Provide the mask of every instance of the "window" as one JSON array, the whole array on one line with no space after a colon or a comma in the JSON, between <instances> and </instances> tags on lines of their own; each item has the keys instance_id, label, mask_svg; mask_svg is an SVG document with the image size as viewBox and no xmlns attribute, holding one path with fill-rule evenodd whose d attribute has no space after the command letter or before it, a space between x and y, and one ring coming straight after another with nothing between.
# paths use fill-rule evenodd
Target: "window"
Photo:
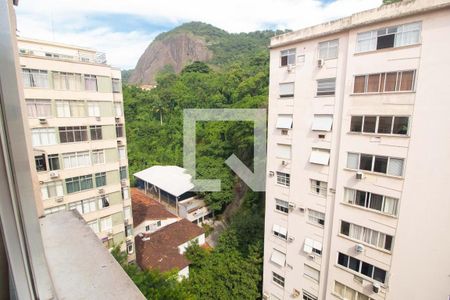
<instances>
[{"instance_id":1,"label":"window","mask_svg":"<svg viewBox=\"0 0 450 300\"><path fill-rule=\"evenodd\" d=\"M341 221L340 233L358 241L364 242L378 248L386 250L391 251L393 239L393 236L386 234L361 226L343 221Z\"/></svg>"},{"instance_id":2,"label":"window","mask_svg":"<svg viewBox=\"0 0 450 300\"><path fill-rule=\"evenodd\" d=\"M314 253L318 255L321 255L322 251L322 243L309 238L306 238L304 244L304 246L303 251L308 254L310 254Z\"/></svg>"},{"instance_id":3,"label":"window","mask_svg":"<svg viewBox=\"0 0 450 300\"><path fill-rule=\"evenodd\" d=\"M105 162L105 157L104 150L102 149L98 150L92 150L92 164L95 165L100 164L104 164Z\"/></svg>"},{"instance_id":4,"label":"window","mask_svg":"<svg viewBox=\"0 0 450 300\"><path fill-rule=\"evenodd\" d=\"M32 145L33 147L37 146L41 146L52 145L56 144L56 135L55 128L33 128L32 130L31 128L32 136Z\"/></svg>"},{"instance_id":5,"label":"window","mask_svg":"<svg viewBox=\"0 0 450 300\"><path fill-rule=\"evenodd\" d=\"M100 117L100 103L95 101L89 101L87 102L88 112L88 116L93 117Z\"/></svg>"},{"instance_id":6,"label":"window","mask_svg":"<svg viewBox=\"0 0 450 300\"><path fill-rule=\"evenodd\" d=\"M311 188L311 192L316 195L323 196L321 197L326 197L327 195L327 182L311 179L310 182Z\"/></svg>"},{"instance_id":7,"label":"window","mask_svg":"<svg viewBox=\"0 0 450 300\"><path fill-rule=\"evenodd\" d=\"M90 198L92 199L88 199L71 203L69 203L69 210L71 210L76 209L80 214L84 214L96 211L97 210L96 203L96 199L94 198Z\"/></svg>"},{"instance_id":8,"label":"window","mask_svg":"<svg viewBox=\"0 0 450 300\"><path fill-rule=\"evenodd\" d=\"M363 170L395 176L399 176L399 177L403 175L403 169L404 159L396 158L381 156L375 156L370 154L348 153L347 162L347 168L352 169L359 170Z\"/></svg>"},{"instance_id":9,"label":"window","mask_svg":"<svg viewBox=\"0 0 450 300\"><path fill-rule=\"evenodd\" d=\"M124 210L124 219L127 220L131 220L131 209L128 205L128 207L125 207Z\"/></svg>"},{"instance_id":10,"label":"window","mask_svg":"<svg viewBox=\"0 0 450 300\"><path fill-rule=\"evenodd\" d=\"M415 23L405 24L399 26L395 26L362 33L358 33L357 40L357 47L356 52L362 52L371 51L388 48L394 48L404 46L418 44L420 41L421 25L420 21Z\"/></svg>"},{"instance_id":11,"label":"window","mask_svg":"<svg viewBox=\"0 0 450 300\"><path fill-rule=\"evenodd\" d=\"M124 136L123 128L123 124L116 124L116 137L119 138Z\"/></svg>"},{"instance_id":12,"label":"window","mask_svg":"<svg viewBox=\"0 0 450 300\"><path fill-rule=\"evenodd\" d=\"M114 104L115 114L116 117L120 117L123 116L122 105L123 104L119 102L115 102Z\"/></svg>"},{"instance_id":13,"label":"window","mask_svg":"<svg viewBox=\"0 0 450 300\"><path fill-rule=\"evenodd\" d=\"M64 205L60 205L58 206L57 206L49 208L44 209L45 216L46 215L47 215L55 213L60 211L64 211L66 210L66 206Z\"/></svg>"},{"instance_id":14,"label":"window","mask_svg":"<svg viewBox=\"0 0 450 300\"><path fill-rule=\"evenodd\" d=\"M53 72L53 85L56 90L63 90L80 91L82 88L81 74L72 73L60 72Z\"/></svg>"},{"instance_id":15,"label":"window","mask_svg":"<svg viewBox=\"0 0 450 300\"><path fill-rule=\"evenodd\" d=\"M97 91L97 79L95 75L84 74L84 86L86 91Z\"/></svg>"},{"instance_id":16,"label":"window","mask_svg":"<svg viewBox=\"0 0 450 300\"><path fill-rule=\"evenodd\" d=\"M272 278L273 282L281 286L282 287L284 287L285 281L284 277L283 277L280 275L274 272L272 272Z\"/></svg>"},{"instance_id":17,"label":"window","mask_svg":"<svg viewBox=\"0 0 450 300\"><path fill-rule=\"evenodd\" d=\"M106 185L106 172L99 172L101 173L96 173L95 176L96 187L101 187Z\"/></svg>"},{"instance_id":18,"label":"window","mask_svg":"<svg viewBox=\"0 0 450 300\"><path fill-rule=\"evenodd\" d=\"M45 155L43 154L41 155L39 155L35 156L35 163L36 169L38 172L42 171L46 171L46 162Z\"/></svg>"},{"instance_id":19,"label":"window","mask_svg":"<svg viewBox=\"0 0 450 300\"><path fill-rule=\"evenodd\" d=\"M156 225L158 226L156 227L160 227L161 225L161 221L157 221Z\"/></svg>"},{"instance_id":20,"label":"window","mask_svg":"<svg viewBox=\"0 0 450 300\"><path fill-rule=\"evenodd\" d=\"M109 217L107 217L100 219L100 227L102 232L104 231L108 231L112 230L112 219L110 215Z\"/></svg>"},{"instance_id":21,"label":"window","mask_svg":"<svg viewBox=\"0 0 450 300\"><path fill-rule=\"evenodd\" d=\"M408 131L409 117L391 116L352 116L351 119L350 132L367 133L407 135Z\"/></svg>"},{"instance_id":22,"label":"window","mask_svg":"<svg viewBox=\"0 0 450 300\"><path fill-rule=\"evenodd\" d=\"M317 296L314 295L304 290L303 289L303 294L302 299L305 300L318 300Z\"/></svg>"},{"instance_id":23,"label":"window","mask_svg":"<svg viewBox=\"0 0 450 300\"><path fill-rule=\"evenodd\" d=\"M273 234L276 236L285 240L287 239L287 229L281 226L274 224L273 227Z\"/></svg>"},{"instance_id":24,"label":"window","mask_svg":"<svg viewBox=\"0 0 450 300\"><path fill-rule=\"evenodd\" d=\"M279 158L286 159L291 159L291 145L281 144L277 144L276 152L276 156Z\"/></svg>"},{"instance_id":25,"label":"window","mask_svg":"<svg viewBox=\"0 0 450 300\"><path fill-rule=\"evenodd\" d=\"M293 49L289 49L287 50L281 51L281 60L280 64L281 66L294 65L295 63L296 54L296 50L294 47Z\"/></svg>"},{"instance_id":26,"label":"window","mask_svg":"<svg viewBox=\"0 0 450 300\"><path fill-rule=\"evenodd\" d=\"M320 272L317 270L313 268L308 265L304 264L304 275L309 278L313 280L313 281L318 283L320 279Z\"/></svg>"},{"instance_id":27,"label":"window","mask_svg":"<svg viewBox=\"0 0 450 300\"><path fill-rule=\"evenodd\" d=\"M123 180L128 178L127 171L127 167L125 166L121 166L119 170L120 175L120 179Z\"/></svg>"},{"instance_id":28,"label":"window","mask_svg":"<svg viewBox=\"0 0 450 300\"><path fill-rule=\"evenodd\" d=\"M357 205L366 208L376 210L383 213L395 216L397 215L398 199L386 196L368 192L346 188L345 187L344 202L354 205Z\"/></svg>"},{"instance_id":29,"label":"window","mask_svg":"<svg viewBox=\"0 0 450 300\"><path fill-rule=\"evenodd\" d=\"M312 223L317 224L323 227L325 222L325 214L321 212L310 209L308 209L308 220Z\"/></svg>"},{"instance_id":30,"label":"window","mask_svg":"<svg viewBox=\"0 0 450 300\"><path fill-rule=\"evenodd\" d=\"M317 91L316 95L318 96L322 96L335 95L335 92L336 78L331 78L327 79L321 79L317 80Z\"/></svg>"},{"instance_id":31,"label":"window","mask_svg":"<svg viewBox=\"0 0 450 300\"><path fill-rule=\"evenodd\" d=\"M57 100L56 103L57 117L84 117L85 115L85 103L84 101L72 100Z\"/></svg>"},{"instance_id":32,"label":"window","mask_svg":"<svg viewBox=\"0 0 450 300\"><path fill-rule=\"evenodd\" d=\"M279 129L292 129L293 123L293 117L292 115L288 115L281 114L277 116L276 128Z\"/></svg>"},{"instance_id":33,"label":"window","mask_svg":"<svg viewBox=\"0 0 450 300\"><path fill-rule=\"evenodd\" d=\"M129 199L129 188L127 187L123 187L121 190L122 195L122 199L124 200Z\"/></svg>"},{"instance_id":34,"label":"window","mask_svg":"<svg viewBox=\"0 0 450 300\"><path fill-rule=\"evenodd\" d=\"M86 224L90 226L89 227L95 232L93 233L98 233L99 231L99 227L98 220L93 220L95 221L91 221Z\"/></svg>"},{"instance_id":35,"label":"window","mask_svg":"<svg viewBox=\"0 0 450 300\"><path fill-rule=\"evenodd\" d=\"M318 47L319 53L319 59L323 59L325 60L330 59L334 59L338 57L338 50L339 42L336 38L336 40L327 41L319 43Z\"/></svg>"},{"instance_id":36,"label":"window","mask_svg":"<svg viewBox=\"0 0 450 300\"><path fill-rule=\"evenodd\" d=\"M337 294L340 298L344 299L361 300L373 300L373 299L355 290L336 281L335 282L334 289L334 293Z\"/></svg>"},{"instance_id":37,"label":"window","mask_svg":"<svg viewBox=\"0 0 450 300\"><path fill-rule=\"evenodd\" d=\"M293 97L294 95L294 83L292 82L288 83L280 83L279 86L279 96L280 98L284 98Z\"/></svg>"},{"instance_id":38,"label":"window","mask_svg":"<svg viewBox=\"0 0 450 300\"><path fill-rule=\"evenodd\" d=\"M132 242L131 241L127 241L127 250L128 254L132 254L134 251L134 247ZM132 234L132 227L131 225L127 225L126 228L126 236L131 236Z\"/></svg>"},{"instance_id":39,"label":"window","mask_svg":"<svg viewBox=\"0 0 450 300\"><path fill-rule=\"evenodd\" d=\"M331 131L332 127L333 120L333 116L331 115L314 115L314 118L312 128L313 131L327 131L327 132Z\"/></svg>"},{"instance_id":40,"label":"window","mask_svg":"<svg viewBox=\"0 0 450 300\"><path fill-rule=\"evenodd\" d=\"M344 267L366 276L375 280L379 282L384 283L385 282L386 274L387 272L370 264L363 262L358 259L352 257L339 252L338 253L338 264Z\"/></svg>"},{"instance_id":41,"label":"window","mask_svg":"<svg viewBox=\"0 0 450 300\"><path fill-rule=\"evenodd\" d=\"M113 93L120 93L122 89L121 83L120 79L112 78L112 89Z\"/></svg>"},{"instance_id":42,"label":"window","mask_svg":"<svg viewBox=\"0 0 450 300\"><path fill-rule=\"evenodd\" d=\"M118 151L120 161L121 160L125 160L127 157L126 150L124 146L120 146L119 148L118 146Z\"/></svg>"},{"instance_id":43,"label":"window","mask_svg":"<svg viewBox=\"0 0 450 300\"><path fill-rule=\"evenodd\" d=\"M57 197L61 197L64 195L62 181L51 181L53 182L48 182L41 185L41 192L42 200L45 200Z\"/></svg>"},{"instance_id":44,"label":"window","mask_svg":"<svg viewBox=\"0 0 450 300\"><path fill-rule=\"evenodd\" d=\"M277 184L279 184L285 186L290 186L290 174L285 173L281 172L276 172L277 174Z\"/></svg>"},{"instance_id":45,"label":"window","mask_svg":"<svg viewBox=\"0 0 450 300\"><path fill-rule=\"evenodd\" d=\"M125 235L126 237L131 236L132 236L132 225L126 225L125 228ZM129 245L128 243L127 245ZM129 251L130 253L130 250Z\"/></svg>"},{"instance_id":46,"label":"window","mask_svg":"<svg viewBox=\"0 0 450 300\"><path fill-rule=\"evenodd\" d=\"M42 88L48 88L49 86L49 82L48 73L46 70L28 69L22 69L22 74L24 87L27 88L33 87Z\"/></svg>"},{"instance_id":47,"label":"window","mask_svg":"<svg viewBox=\"0 0 450 300\"><path fill-rule=\"evenodd\" d=\"M270 258L271 262L272 262L276 264L281 267L284 267L286 262L286 254L276 249L274 249L272 253Z\"/></svg>"},{"instance_id":48,"label":"window","mask_svg":"<svg viewBox=\"0 0 450 300\"><path fill-rule=\"evenodd\" d=\"M88 140L87 127L88 126L71 126L69 127L59 127L59 132L60 142L63 143L86 141Z\"/></svg>"},{"instance_id":49,"label":"window","mask_svg":"<svg viewBox=\"0 0 450 300\"><path fill-rule=\"evenodd\" d=\"M65 179L67 193L72 193L81 191L93 188L93 184L92 175L85 175L83 176L79 176Z\"/></svg>"},{"instance_id":50,"label":"window","mask_svg":"<svg viewBox=\"0 0 450 300\"><path fill-rule=\"evenodd\" d=\"M26 99L27 111L29 119L30 118L44 118L51 117L52 115L51 106L51 102L50 100L30 99Z\"/></svg>"},{"instance_id":51,"label":"window","mask_svg":"<svg viewBox=\"0 0 450 300\"><path fill-rule=\"evenodd\" d=\"M282 200L278 199L275 199L276 203L276 210L284 213L288 213L289 211L289 202L287 201Z\"/></svg>"},{"instance_id":52,"label":"window","mask_svg":"<svg viewBox=\"0 0 450 300\"><path fill-rule=\"evenodd\" d=\"M59 155L57 154L52 154L48 155L48 160L49 170L53 171L54 170L59 170L60 168Z\"/></svg>"},{"instance_id":53,"label":"window","mask_svg":"<svg viewBox=\"0 0 450 300\"><path fill-rule=\"evenodd\" d=\"M326 149L313 148L311 152L311 153L309 161L310 163L324 165L328 166L329 164L330 154L330 150Z\"/></svg>"},{"instance_id":54,"label":"window","mask_svg":"<svg viewBox=\"0 0 450 300\"><path fill-rule=\"evenodd\" d=\"M145 231L150 231L150 225L146 225L145 227Z\"/></svg>"},{"instance_id":55,"label":"window","mask_svg":"<svg viewBox=\"0 0 450 300\"><path fill-rule=\"evenodd\" d=\"M91 164L89 153L89 151L85 151L81 152L77 152L67 153L62 154L64 168L67 169L75 168L84 167L90 166Z\"/></svg>"},{"instance_id":56,"label":"window","mask_svg":"<svg viewBox=\"0 0 450 300\"><path fill-rule=\"evenodd\" d=\"M109 202L108 197L104 195L101 196L97 198L98 204L99 209L105 208L110 206Z\"/></svg>"},{"instance_id":57,"label":"window","mask_svg":"<svg viewBox=\"0 0 450 300\"><path fill-rule=\"evenodd\" d=\"M100 125L92 125L94 126L90 126L90 136L91 140L102 140L102 126Z\"/></svg>"},{"instance_id":58,"label":"window","mask_svg":"<svg viewBox=\"0 0 450 300\"><path fill-rule=\"evenodd\" d=\"M385 73L381 73L365 75L359 75L355 76L354 83L354 88L353 92L356 94L363 93L376 93L393 92L410 91L414 91L415 81L415 70L409 70L405 71L401 71Z\"/></svg>"}]
</instances>

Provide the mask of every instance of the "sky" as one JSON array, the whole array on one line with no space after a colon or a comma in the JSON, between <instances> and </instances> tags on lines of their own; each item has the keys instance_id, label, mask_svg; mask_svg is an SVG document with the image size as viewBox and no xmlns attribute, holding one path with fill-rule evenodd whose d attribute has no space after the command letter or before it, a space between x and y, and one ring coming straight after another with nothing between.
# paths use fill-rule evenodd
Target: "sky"
<instances>
[{"instance_id":1,"label":"sky","mask_svg":"<svg viewBox=\"0 0 450 300\"><path fill-rule=\"evenodd\" d=\"M350 14L379 6L382 0L220 0L56 0L20 0L16 9L18 30L18 34L22 37L54 41L92 48L106 53L108 61L111 65L124 69L134 68L140 56L153 39L160 33L190 21L202 21L233 33L269 29L290 29L294 30L350 15Z\"/></svg>"}]
</instances>

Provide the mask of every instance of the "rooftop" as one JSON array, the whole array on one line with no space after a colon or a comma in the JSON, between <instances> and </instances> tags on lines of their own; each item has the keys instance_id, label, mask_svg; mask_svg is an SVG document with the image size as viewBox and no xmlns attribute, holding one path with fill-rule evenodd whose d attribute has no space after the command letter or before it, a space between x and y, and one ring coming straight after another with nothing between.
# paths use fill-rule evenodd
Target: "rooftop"
<instances>
[{"instance_id":1,"label":"rooftop","mask_svg":"<svg viewBox=\"0 0 450 300\"><path fill-rule=\"evenodd\" d=\"M41 231L48 265L57 295L65 299L146 299L144 297L119 264L103 245L95 234L75 209L52 214L40 219Z\"/></svg>"},{"instance_id":2,"label":"rooftop","mask_svg":"<svg viewBox=\"0 0 450 300\"><path fill-rule=\"evenodd\" d=\"M138 236L135 238L136 254L136 260L141 268L153 269L157 269L162 272L169 271L175 269L181 270L190 264L190 261L183 255L179 253L178 245L179 246L187 242L204 233L204 229L201 228L185 219L181 219L181 220L165 227L151 234L143 234L142 237ZM142 238L149 238L149 240L143 241Z\"/></svg>"},{"instance_id":3,"label":"rooftop","mask_svg":"<svg viewBox=\"0 0 450 300\"><path fill-rule=\"evenodd\" d=\"M179 218L175 215L166 210L165 206L160 203L152 198L145 194L137 188L132 188L131 191L132 207L134 226L137 226L146 220L162 220L170 218Z\"/></svg>"},{"instance_id":4,"label":"rooftop","mask_svg":"<svg viewBox=\"0 0 450 300\"><path fill-rule=\"evenodd\" d=\"M177 197L189 191L194 188L192 181L192 176L188 174L186 169L176 166L154 166L149 168L133 174L136 177L148 183L152 184L176 197Z\"/></svg>"},{"instance_id":5,"label":"rooftop","mask_svg":"<svg viewBox=\"0 0 450 300\"><path fill-rule=\"evenodd\" d=\"M273 37L271 40L270 48L275 48L285 46L297 42L329 35L359 27L379 23L385 21L427 12L450 7L450 0L405 0L395 3L381 6L377 8L357 13L347 17L331 21Z\"/></svg>"}]
</instances>

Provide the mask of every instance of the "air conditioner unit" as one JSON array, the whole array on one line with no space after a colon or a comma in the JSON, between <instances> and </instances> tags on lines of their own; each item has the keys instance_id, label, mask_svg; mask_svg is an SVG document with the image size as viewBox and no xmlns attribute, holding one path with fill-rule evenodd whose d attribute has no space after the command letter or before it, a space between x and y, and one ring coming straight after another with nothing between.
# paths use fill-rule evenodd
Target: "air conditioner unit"
<instances>
[{"instance_id":1,"label":"air conditioner unit","mask_svg":"<svg viewBox=\"0 0 450 300\"><path fill-rule=\"evenodd\" d=\"M364 245L360 244L356 244L355 246L355 250L357 253L361 253L363 252L365 248Z\"/></svg>"},{"instance_id":2,"label":"air conditioner unit","mask_svg":"<svg viewBox=\"0 0 450 300\"><path fill-rule=\"evenodd\" d=\"M98 189L98 193L100 194L104 194L105 192L105 190L103 189Z\"/></svg>"},{"instance_id":3,"label":"air conditioner unit","mask_svg":"<svg viewBox=\"0 0 450 300\"><path fill-rule=\"evenodd\" d=\"M374 293L378 293L380 290L381 286L378 282L374 282L372 286L372 289Z\"/></svg>"},{"instance_id":4,"label":"air conditioner unit","mask_svg":"<svg viewBox=\"0 0 450 300\"><path fill-rule=\"evenodd\" d=\"M306 212L305 211L305 208L301 207L299 207L299 211L302 213Z\"/></svg>"},{"instance_id":5,"label":"air conditioner unit","mask_svg":"<svg viewBox=\"0 0 450 300\"><path fill-rule=\"evenodd\" d=\"M269 171L269 175L268 173L269 177L272 177L276 174L272 171Z\"/></svg>"},{"instance_id":6,"label":"air conditioner unit","mask_svg":"<svg viewBox=\"0 0 450 300\"><path fill-rule=\"evenodd\" d=\"M287 240L289 241L287 242L291 242L290 243L294 241L296 239L292 236L289 236Z\"/></svg>"},{"instance_id":7,"label":"air conditioner unit","mask_svg":"<svg viewBox=\"0 0 450 300\"><path fill-rule=\"evenodd\" d=\"M57 171L50 171L49 174L50 178L55 178L59 177L59 172Z\"/></svg>"},{"instance_id":8,"label":"air conditioner unit","mask_svg":"<svg viewBox=\"0 0 450 300\"><path fill-rule=\"evenodd\" d=\"M315 255L313 254L309 254L308 256L309 258L314 260L315 259Z\"/></svg>"},{"instance_id":9,"label":"air conditioner unit","mask_svg":"<svg viewBox=\"0 0 450 300\"><path fill-rule=\"evenodd\" d=\"M286 129L282 129L281 132L282 135L288 135L288 130Z\"/></svg>"},{"instance_id":10,"label":"air conditioner unit","mask_svg":"<svg viewBox=\"0 0 450 300\"><path fill-rule=\"evenodd\" d=\"M287 67L287 71L290 72L294 70L295 69L295 65L293 64L288 64Z\"/></svg>"},{"instance_id":11,"label":"air conditioner unit","mask_svg":"<svg viewBox=\"0 0 450 300\"><path fill-rule=\"evenodd\" d=\"M283 166L287 166L288 164L288 162L284 160L283 159L282 164Z\"/></svg>"},{"instance_id":12,"label":"air conditioner unit","mask_svg":"<svg viewBox=\"0 0 450 300\"><path fill-rule=\"evenodd\" d=\"M288 205L289 209L292 210L296 207L296 204L292 202L289 202Z\"/></svg>"},{"instance_id":13,"label":"air conditioner unit","mask_svg":"<svg viewBox=\"0 0 450 300\"><path fill-rule=\"evenodd\" d=\"M48 123L46 118L39 118L39 123L43 125Z\"/></svg>"},{"instance_id":14,"label":"air conditioner unit","mask_svg":"<svg viewBox=\"0 0 450 300\"><path fill-rule=\"evenodd\" d=\"M356 179L361 180L364 178L364 173L360 171L359 170L356 174Z\"/></svg>"},{"instance_id":15,"label":"air conditioner unit","mask_svg":"<svg viewBox=\"0 0 450 300\"><path fill-rule=\"evenodd\" d=\"M117 145L122 145L123 142L121 140L117 140Z\"/></svg>"},{"instance_id":16,"label":"air conditioner unit","mask_svg":"<svg viewBox=\"0 0 450 300\"><path fill-rule=\"evenodd\" d=\"M54 200L57 202L63 202L64 200L64 198L62 197L58 197Z\"/></svg>"},{"instance_id":17,"label":"air conditioner unit","mask_svg":"<svg viewBox=\"0 0 450 300\"><path fill-rule=\"evenodd\" d=\"M325 139L325 134L319 134L318 137L320 139Z\"/></svg>"},{"instance_id":18,"label":"air conditioner unit","mask_svg":"<svg viewBox=\"0 0 450 300\"><path fill-rule=\"evenodd\" d=\"M324 64L324 60L323 59L319 59L317 62L317 66L318 68L322 68Z\"/></svg>"},{"instance_id":19,"label":"air conditioner unit","mask_svg":"<svg viewBox=\"0 0 450 300\"><path fill-rule=\"evenodd\" d=\"M101 121L101 117L97 116L95 117L96 121Z\"/></svg>"},{"instance_id":20,"label":"air conditioner unit","mask_svg":"<svg viewBox=\"0 0 450 300\"><path fill-rule=\"evenodd\" d=\"M292 295L291 296L292 298L296 298L300 296L300 291L296 289L293 289Z\"/></svg>"},{"instance_id":21,"label":"air conditioner unit","mask_svg":"<svg viewBox=\"0 0 450 300\"><path fill-rule=\"evenodd\" d=\"M269 300L270 298L268 297L270 297L268 293L264 292L263 295L263 300Z\"/></svg>"},{"instance_id":22,"label":"air conditioner unit","mask_svg":"<svg viewBox=\"0 0 450 300\"><path fill-rule=\"evenodd\" d=\"M120 118L118 117L115 118L116 123L120 123Z\"/></svg>"}]
</instances>

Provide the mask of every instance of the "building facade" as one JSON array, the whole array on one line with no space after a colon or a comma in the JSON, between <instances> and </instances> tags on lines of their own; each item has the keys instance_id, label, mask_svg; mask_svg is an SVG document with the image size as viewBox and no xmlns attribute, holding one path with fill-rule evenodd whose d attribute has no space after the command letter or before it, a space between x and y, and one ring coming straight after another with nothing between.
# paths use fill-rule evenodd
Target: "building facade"
<instances>
[{"instance_id":1,"label":"building facade","mask_svg":"<svg viewBox=\"0 0 450 300\"><path fill-rule=\"evenodd\" d=\"M24 88L24 96L27 108L38 181L35 188L40 191L42 202L38 204L42 216L62 210L76 209L83 216L87 223L108 248L122 243L122 249L128 251L130 261L134 259L134 242L132 231L131 199L129 193L128 167L120 70L107 65L105 55L90 49L50 42L18 38L18 43Z\"/></svg>"},{"instance_id":2,"label":"building facade","mask_svg":"<svg viewBox=\"0 0 450 300\"><path fill-rule=\"evenodd\" d=\"M266 204L263 294L265 299L355 299L359 300L446 299L450 294L450 234L450 201L438 187L446 187L450 177L450 136L446 122L450 113L450 93L445 84L450 63L450 2L442 0L415 0L386 5L345 18L275 37L271 39Z\"/></svg>"}]
</instances>

